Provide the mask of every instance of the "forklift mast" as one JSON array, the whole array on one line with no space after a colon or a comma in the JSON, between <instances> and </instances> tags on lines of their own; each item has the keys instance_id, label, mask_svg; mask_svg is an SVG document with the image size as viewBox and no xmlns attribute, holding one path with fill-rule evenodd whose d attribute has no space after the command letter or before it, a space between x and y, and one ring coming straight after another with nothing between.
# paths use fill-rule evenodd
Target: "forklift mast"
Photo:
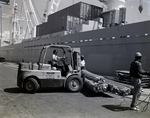
<instances>
[{"instance_id":1,"label":"forklift mast","mask_svg":"<svg viewBox=\"0 0 150 118\"><path fill-rule=\"evenodd\" d=\"M74 70L80 70L81 69L80 62L81 64L81 59L80 48L73 48L73 60Z\"/></svg>"}]
</instances>

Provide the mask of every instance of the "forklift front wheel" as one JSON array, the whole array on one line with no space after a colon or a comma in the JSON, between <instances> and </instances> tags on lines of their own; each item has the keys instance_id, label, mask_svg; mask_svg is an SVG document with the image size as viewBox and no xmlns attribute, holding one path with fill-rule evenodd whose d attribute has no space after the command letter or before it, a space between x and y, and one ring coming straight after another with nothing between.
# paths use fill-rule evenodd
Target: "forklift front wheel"
<instances>
[{"instance_id":1,"label":"forklift front wheel","mask_svg":"<svg viewBox=\"0 0 150 118\"><path fill-rule=\"evenodd\" d=\"M67 79L66 86L67 89L72 92L77 92L81 90L83 86L83 82L79 80L81 79L76 75L72 75L74 76L71 76Z\"/></svg>"},{"instance_id":2,"label":"forklift front wheel","mask_svg":"<svg viewBox=\"0 0 150 118\"><path fill-rule=\"evenodd\" d=\"M24 87L25 91L29 92L30 93L34 93L38 90L39 86L38 81L37 83L36 79L32 78L27 79L24 83Z\"/></svg>"}]
</instances>

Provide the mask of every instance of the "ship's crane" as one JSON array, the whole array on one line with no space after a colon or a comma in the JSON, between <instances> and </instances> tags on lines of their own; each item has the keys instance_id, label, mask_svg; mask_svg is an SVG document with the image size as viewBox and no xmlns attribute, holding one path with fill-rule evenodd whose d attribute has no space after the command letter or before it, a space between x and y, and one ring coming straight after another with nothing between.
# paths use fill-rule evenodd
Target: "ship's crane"
<instances>
[{"instance_id":1,"label":"ship's crane","mask_svg":"<svg viewBox=\"0 0 150 118\"><path fill-rule=\"evenodd\" d=\"M11 45L17 42L17 40L20 40L21 38L21 28L19 22L20 20L24 20L26 19L21 19L17 17L18 10L18 6L15 0L14 1L13 14L13 15L11 19L13 25L12 26L12 34L10 39L10 43Z\"/></svg>"},{"instance_id":2,"label":"ship's crane","mask_svg":"<svg viewBox=\"0 0 150 118\"><path fill-rule=\"evenodd\" d=\"M34 15L36 13L32 13L34 12L31 4L31 0L29 0L29 2L31 11L29 14L27 6L24 0L23 1L23 3L25 11L26 18L22 17L18 18L17 13L18 15L18 4L17 6L16 0L14 0L13 11L13 15L11 16L12 15L2 14L3 19L4 18L10 18L10 25L8 27L7 31L10 31L11 33L10 32L11 36L10 34L10 39L9 43L7 40L6 42L11 45L16 43L21 39L22 39L23 36L21 36L21 31L22 27L20 26L20 22L18 21L22 21L26 20L27 22L27 29L26 29L28 32L29 33L29 37L26 38L30 38L34 36L35 36L35 32L33 33L34 26L35 25L38 25L38 21L36 20L35 19L36 19ZM33 24L31 18L31 14L33 17L36 22L35 23L33 26ZM8 0L6 0L7 5L8 4ZM25 35L24 37L26 37ZM4 3L4 0L3 1ZM5 43L5 40L4 41Z\"/></svg>"},{"instance_id":3,"label":"ship's crane","mask_svg":"<svg viewBox=\"0 0 150 118\"><path fill-rule=\"evenodd\" d=\"M2 9L1 4L3 4L3 3L7 5L8 5L10 1L8 0L0 0L0 46L1 48L2 36Z\"/></svg>"},{"instance_id":4,"label":"ship's crane","mask_svg":"<svg viewBox=\"0 0 150 118\"><path fill-rule=\"evenodd\" d=\"M25 0L23 0L23 4L25 12L26 19L27 25L26 33L25 34L25 38L27 38L31 38L36 36L36 25L39 25L40 23L38 20L36 13L34 9L33 3L32 0L28 0L30 11L29 11L26 3ZM29 35L28 37L27 36L27 32Z\"/></svg>"},{"instance_id":5,"label":"ship's crane","mask_svg":"<svg viewBox=\"0 0 150 118\"><path fill-rule=\"evenodd\" d=\"M16 40L22 39L21 38L21 29L22 29L19 23L19 21L25 21L25 17L19 17L15 15L14 14L15 13L17 13L17 4L15 4L13 10L13 15L13 16L9 14L4 14L3 12L2 17L2 18L7 19L9 19L9 22L7 28L6 27L6 32L3 33L6 35L8 35L3 38L6 39L2 41L7 44L12 44L16 42ZM8 31L12 32L11 39L10 41L6 40L9 39L10 35L9 37L10 33L9 35ZM8 32L7 33L7 34L4 33Z\"/></svg>"},{"instance_id":6,"label":"ship's crane","mask_svg":"<svg viewBox=\"0 0 150 118\"><path fill-rule=\"evenodd\" d=\"M33 3L32 0L29 0L29 5L31 10L30 14L31 14L32 21L34 21L34 25L39 25L40 23L38 20L36 13L34 9Z\"/></svg>"},{"instance_id":7,"label":"ship's crane","mask_svg":"<svg viewBox=\"0 0 150 118\"><path fill-rule=\"evenodd\" d=\"M32 0L28 0L28 3L27 5L26 3L27 1L23 0L22 3L23 7L20 8L24 9L25 17L25 18L20 16L23 14L20 14L19 19L17 15L18 13L18 7L16 1L14 0L13 12L13 16L9 16L5 14L3 15L5 18L9 17L7 18L11 18L10 24L11 23L13 24L11 28L12 35L11 36L9 45L10 43L11 45L18 42L19 40L22 41L19 39L27 38L31 38L36 36L36 25L39 25L40 23L39 24L38 19L35 12L33 5ZM25 30L26 30L24 35L24 37L22 32L24 28L20 26L20 22L18 21L26 21L26 24L27 26ZM29 9L30 7L30 11Z\"/></svg>"},{"instance_id":8,"label":"ship's crane","mask_svg":"<svg viewBox=\"0 0 150 118\"><path fill-rule=\"evenodd\" d=\"M33 37L32 36L32 32L33 24L31 20L30 14L27 7L26 2L23 0L23 4L25 12L26 21L27 23L27 27L25 35L25 39L27 35L27 30L29 34L29 38Z\"/></svg>"},{"instance_id":9,"label":"ship's crane","mask_svg":"<svg viewBox=\"0 0 150 118\"><path fill-rule=\"evenodd\" d=\"M46 6L43 16L43 21L41 22L47 22L48 16L49 15L57 11L61 0L47 0Z\"/></svg>"},{"instance_id":10,"label":"ship's crane","mask_svg":"<svg viewBox=\"0 0 150 118\"><path fill-rule=\"evenodd\" d=\"M139 7L138 7L140 14L143 10L143 7L142 0L139 0Z\"/></svg>"},{"instance_id":11,"label":"ship's crane","mask_svg":"<svg viewBox=\"0 0 150 118\"><path fill-rule=\"evenodd\" d=\"M1 3L4 3L8 5L10 1L11 0L0 0Z\"/></svg>"}]
</instances>

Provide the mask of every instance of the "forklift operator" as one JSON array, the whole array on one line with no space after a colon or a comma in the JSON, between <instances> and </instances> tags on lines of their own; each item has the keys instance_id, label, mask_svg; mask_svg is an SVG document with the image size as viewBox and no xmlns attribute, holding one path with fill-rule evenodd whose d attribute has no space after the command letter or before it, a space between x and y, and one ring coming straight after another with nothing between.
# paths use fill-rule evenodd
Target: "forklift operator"
<instances>
[{"instance_id":1,"label":"forklift operator","mask_svg":"<svg viewBox=\"0 0 150 118\"><path fill-rule=\"evenodd\" d=\"M52 57L53 63L54 65L58 65L58 63L66 59L64 58L66 57L60 57L56 54L58 54L58 51L56 50L53 51L53 56Z\"/></svg>"},{"instance_id":2,"label":"forklift operator","mask_svg":"<svg viewBox=\"0 0 150 118\"><path fill-rule=\"evenodd\" d=\"M59 51L55 50L54 49L52 58L53 62L52 62L54 67L58 68L56 69L61 69L63 72L64 74L65 70L65 62L64 64L66 57L60 57L56 54L58 54L58 52Z\"/></svg>"}]
</instances>

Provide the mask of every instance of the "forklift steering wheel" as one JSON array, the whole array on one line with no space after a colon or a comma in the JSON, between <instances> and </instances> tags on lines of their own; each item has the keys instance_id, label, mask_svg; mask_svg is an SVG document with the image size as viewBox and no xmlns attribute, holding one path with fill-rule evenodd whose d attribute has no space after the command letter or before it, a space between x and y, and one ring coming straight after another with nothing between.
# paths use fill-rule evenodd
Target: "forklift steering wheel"
<instances>
[{"instance_id":1,"label":"forklift steering wheel","mask_svg":"<svg viewBox=\"0 0 150 118\"><path fill-rule=\"evenodd\" d=\"M68 61L67 60L67 57L60 59L64 62Z\"/></svg>"}]
</instances>

